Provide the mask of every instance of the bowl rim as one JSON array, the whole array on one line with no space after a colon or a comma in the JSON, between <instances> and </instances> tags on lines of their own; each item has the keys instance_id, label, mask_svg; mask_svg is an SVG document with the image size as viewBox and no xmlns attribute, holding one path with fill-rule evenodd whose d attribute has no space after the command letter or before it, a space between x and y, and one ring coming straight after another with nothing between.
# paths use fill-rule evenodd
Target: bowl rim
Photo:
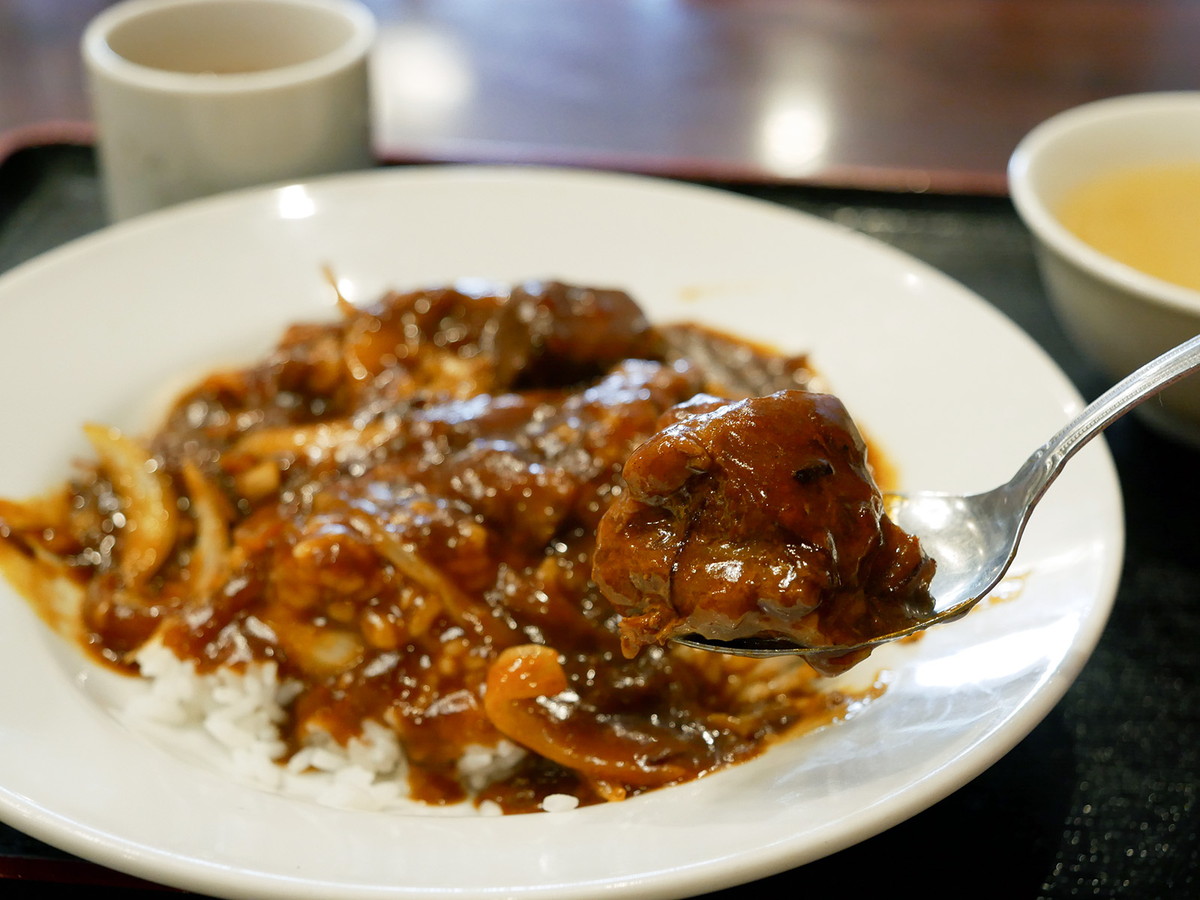
<instances>
[{"instance_id":1,"label":"bowl rim","mask_svg":"<svg viewBox=\"0 0 1200 900\"><path fill-rule=\"evenodd\" d=\"M1193 314L1200 314L1200 291L1152 276L1099 251L1067 229L1049 209L1032 182L1031 171L1041 153L1052 144L1080 128L1100 121L1136 115L1164 115L1187 110L1200 118L1200 91L1164 91L1115 96L1069 108L1041 122L1023 137L1010 156L1007 169L1010 197L1019 216L1037 239L1059 255L1100 280L1152 302Z\"/></svg>"},{"instance_id":2,"label":"bowl rim","mask_svg":"<svg viewBox=\"0 0 1200 900\"><path fill-rule=\"evenodd\" d=\"M276 7L280 15L298 11L320 14L341 21L348 29L344 40L322 53L303 60L254 71L221 73L179 71L160 68L126 58L114 49L110 40L122 27L148 17L169 19L178 12L205 6L238 8L245 0L126 0L102 10L88 23L79 41L85 68L90 75L142 91L172 95L232 96L253 91L285 90L334 77L368 64L378 28L374 13L359 0L259 0L263 8Z\"/></svg>"}]
</instances>

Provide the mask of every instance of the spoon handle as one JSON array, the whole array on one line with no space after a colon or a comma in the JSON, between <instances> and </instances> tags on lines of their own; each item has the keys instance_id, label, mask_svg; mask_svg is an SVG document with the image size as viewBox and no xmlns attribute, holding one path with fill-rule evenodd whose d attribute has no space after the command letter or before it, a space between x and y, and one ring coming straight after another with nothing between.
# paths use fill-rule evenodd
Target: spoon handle
<instances>
[{"instance_id":1,"label":"spoon handle","mask_svg":"<svg viewBox=\"0 0 1200 900\"><path fill-rule=\"evenodd\" d=\"M1165 388L1200 368L1200 334L1147 363L1103 393L1032 455L1013 482L1023 482L1028 502L1036 501L1055 478L1065 463L1086 443L1128 412Z\"/></svg>"}]
</instances>

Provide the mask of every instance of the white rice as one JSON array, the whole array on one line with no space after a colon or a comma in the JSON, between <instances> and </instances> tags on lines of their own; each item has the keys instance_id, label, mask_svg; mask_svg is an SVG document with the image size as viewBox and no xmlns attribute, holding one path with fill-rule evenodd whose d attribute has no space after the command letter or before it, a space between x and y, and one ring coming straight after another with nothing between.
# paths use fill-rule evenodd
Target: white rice
<instances>
[{"instance_id":1,"label":"white rice","mask_svg":"<svg viewBox=\"0 0 1200 900\"><path fill-rule=\"evenodd\" d=\"M246 784L338 808L373 810L401 809L409 813L499 815L500 807L490 802L439 807L414 802L408 798L407 764L396 734L380 722L364 721L362 735L343 747L327 735L313 735L304 746L284 762L288 747L280 733L286 707L301 689L298 683L279 680L276 664L267 660L236 672L225 668L199 675L193 662L182 660L159 643L151 641L138 651L136 660L144 677L144 690L121 711L122 719L132 728L151 737L166 740L178 749L177 738L194 748L196 738L203 735L205 748L197 753ZM468 792L476 792L511 772L526 752L516 744L503 740L495 746L470 746L459 760L459 775ZM562 794L546 798L546 810L572 809L578 800Z\"/></svg>"},{"instance_id":2,"label":"white rice","mask_svg":"<svg viewBox=\"0 0 1200 900\"><path fill-rule=\"evenodd\" d=\"M563 812L572 810L578 807L579 803L578 797L566 794L557 793L546 796L543 800L541 805L543 810L547 812Z\"/></svg>"}]
</instances>

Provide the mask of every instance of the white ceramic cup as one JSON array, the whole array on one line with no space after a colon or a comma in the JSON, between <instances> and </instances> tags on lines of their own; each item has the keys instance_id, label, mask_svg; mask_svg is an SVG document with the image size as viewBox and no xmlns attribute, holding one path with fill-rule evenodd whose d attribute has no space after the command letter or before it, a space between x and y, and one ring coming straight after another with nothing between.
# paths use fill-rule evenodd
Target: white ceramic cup
<instances>
[{"instance_id":1,"label":"white ceramic cup","mask_svg":"<svg viewBox=\"0 0 1200 900\"><path fill-rule=\"evenodd\" d=\"M99 14L84 32L82 47L97 135L97 149L110 217L118 220L189 199L245 186L285 181L365 167L372 162L368 62L376 28L372 13L354 0L126 0Z\"/></svg>"}]
</instances>

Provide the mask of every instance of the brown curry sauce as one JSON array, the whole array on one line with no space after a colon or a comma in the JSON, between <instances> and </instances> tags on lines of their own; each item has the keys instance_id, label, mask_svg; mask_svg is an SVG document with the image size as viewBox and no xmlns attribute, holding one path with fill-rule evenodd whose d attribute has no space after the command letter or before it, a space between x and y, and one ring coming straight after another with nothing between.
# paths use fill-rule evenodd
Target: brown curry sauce
<instances>
[{"instance_id":1,"label":"brown curry sauce","mask_svg":"<svg viewBox=\"0 0 1200 900\"><path fill-rule=\"evenodd\" d=\"M867 446L841 401L831 395L795 389L734 401L700 395L669 410L660 421L660 430L632 452L623 469L625 488L600 522L593 578L622 617L620 628L627 657L643 648L694 635L727 643L749 638L782 638L801 648L848 647L922 623L934 610L929 588L935 567L913 538L890 521L867 460ZM810 658L810 663L829 673L842 672L868 655L860 650Z\"/></svg>"},{"instance_id":2,"label":"brown curry sauce","mask_svg":"<svg viewBox=\"0 0 1200 900\"><path fill-rule=\"evenodd\" d=\"M294 750L316 732L347 741L371 718L396 732L406 751L413 796L434 803L457 802L467 795L455 766L467 748L508 739L531 751L516 769L472 799L497 801L507 812L534 811L548 793L572 793L589 804L691 779L755 755L779 737L829 722L844 712L849 698L823 688L803 663L741 660L669 646L623 654L618 614L592 580L597 526L625 487L621 471L632 451L658 431L664 413L704 392L732 395L729 373L754 374L754 390L806 387L811 374L803 357L784 357L695 327L654 328L624 292L536 282L494 292L451 288L390 294L364 309L344 304L339 322L293 325L270 356L249 368L210 375L176 401L159 430L144 442L101 431L89 434L100 451L62 490L33 502L0 501L0 565L22 589L57 580L78 586L78 621L87 649L109 664L136 672L135 651L156 638L203 671L270 660L302 686L282 730Z\"/></svg>"}]
</instances>

